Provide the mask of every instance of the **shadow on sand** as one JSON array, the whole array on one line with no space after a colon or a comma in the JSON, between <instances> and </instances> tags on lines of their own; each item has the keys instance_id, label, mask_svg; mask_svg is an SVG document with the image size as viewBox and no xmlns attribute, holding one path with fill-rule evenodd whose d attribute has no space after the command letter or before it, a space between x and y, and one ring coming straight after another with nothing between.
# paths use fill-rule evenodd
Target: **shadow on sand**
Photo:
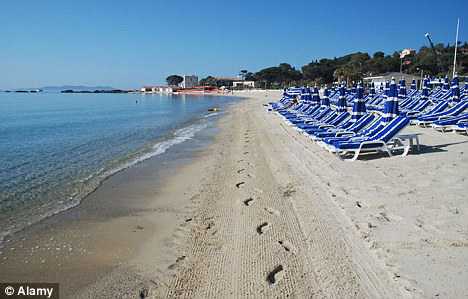
<instances>
[{"instance_id":1,"label":"shadow on sand","mask_svg":"<svg viewBox=\"0 0 468 299\"><path fill-rule=\"evenodd\" d=\"M445 152L448 150L444 148L454 145L466 143L468 142L468 140L466 141L442 144L433 146L424 145L420 144L420 151L417 151L415 147L409 151L408 155L420 155L424 154L441 152ZM384 158L390 158L386 152L371 152L367 153L364 153L359 156L358 160L363 161L370 161L379 159ZM395 153L396 156L400 154L401 153Z\"/></svg>"}]
</instances>

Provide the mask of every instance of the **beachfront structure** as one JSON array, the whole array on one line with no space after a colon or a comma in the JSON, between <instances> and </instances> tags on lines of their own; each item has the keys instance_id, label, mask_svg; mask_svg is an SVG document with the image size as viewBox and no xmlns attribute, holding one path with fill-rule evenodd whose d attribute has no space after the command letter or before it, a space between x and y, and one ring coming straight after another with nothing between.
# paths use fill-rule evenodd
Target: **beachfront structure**
<instances>
[{"instance_id":1,"label":"beachfront structure","mask_svg":"<svg viewBox=\"0 0 468 299\"><path fill-rule=\"evenodd\" d=\"M406 81L407 87L408 88L413 79L413 77L416 81L416 86L419 86L423 79L423 77L397 72L388 72L390 73L380 74L382 75L371 76L363 78L364 81L368 83L374 83L374 84L376 88L380 86L385 84L385 82L389 81L393 78L399 80L402 78Z\"/></svg>"},{"instance_id":2,"label":"beachfront structure","mask_svg":"<svg viewBox=\"0 0 468 299\"><path fill-rule=\"evenodd\" d=\"M245 80L241 78L214 78L214 79L216 86L221 87L234 87L234 83L236 82L240 82L235 84L237 85L236 86L242 82L245 82Z\"/></svg>"},{"instance_id":3,"label":"beachfront structure","mask_svg":"<svg viewBox=\"0 0 468 299\"><path fill-rule=\"evenodd\" d=\"M255 81L251 81L242 80L238 81L233 81L233 87L243 87L254 88L255 86Z\"/></svg>"},{"instance_id":4,"label":"beachfront structure","mask_svg":"<svg viewBox=\"0 0 468 299\"><path fill-rule=\"evenodd\" d=\"M146 93L171 93L175 92L178 88L178 86L142 86L140 90L141 92Z\"/></svg>"},{"instance_id":5,"label":"beachfront structure","mask_svg":"<svg viewBox=\"0 0 468 299\"><path fill-rule=\"evenodd\" d=\"M409 48L407 49L405 49L400 52L400 58L403 58L408 55L415 54L416 54L416 50Z\"/></svg>"},{"instance_id":6,"label":"beachfront structure","mask_svg":"<svg viewBox=\"0 0 468 299\"><path fill-rule=\"evenodd\" d=\"M196 86L198 86L198 77L194 75L184 75L183 78L183 82L182 80L181 87L184 88L192 88Z\"/></svg>"}]
</instances>

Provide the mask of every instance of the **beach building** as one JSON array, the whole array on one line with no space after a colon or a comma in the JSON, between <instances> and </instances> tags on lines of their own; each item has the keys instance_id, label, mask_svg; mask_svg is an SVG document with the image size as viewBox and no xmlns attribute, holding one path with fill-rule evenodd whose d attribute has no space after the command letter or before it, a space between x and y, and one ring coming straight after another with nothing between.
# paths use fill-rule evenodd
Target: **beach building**
<instances>
[{"instance_id":1,"label":"beach building","mask_svg":"<svg viewBox=\"0 0 468 299\"><path fill-rule=\"evenodd\" d=\"M248 81L241 78L214 78L215 82L216 82L216 86L220 87L224 86L225 87L238 87L245 86L243 87L253 88L255 85L255 81Z\"/></svg>"},{"instance_id":2,"label":"beach building","mask_svg":"<svg viewBox=\"0 0 468 299\"><path fill-rule=\"evenodd\" d=\"M255 81L250 81L243 80L239 81L233 81L233 86L234 88L238 87L242 87L253 88L255 87Z\"/></svg>"},{"instance_id":3,"label":"beach building","mask_svg":"<svg viewBox=\"0 0 468 299\"><path fill-rule=\"evenodd\" d=\"M183 78L183 82L181 83L181 87L184 88L192 88L196 86L198 86L198 77L194 75L184 75Z\"/></svg>"},{"instance_id":4,"label":"beach building","mask_svg":"<svg viewBox=\"0 0 468 299\"><path fill-rule=\"evenodd\" d=\"M141 92L148 93L172 93L178 90L178 86L142 86L140 90Z\"/></svg>"},{"instance_id":5,"label":"beach building","mask_svg":"<svg viewBox=\"0 0 468 299\"><path fill-rule=\"evenodd\" d=\"M419 86L423 79L423 77L417 76L411 74L407 74L398 72L391 72L383 74L374 76L365 77L363 78L364 82L370 83L374 83L375 87L380 87L381 84L385 84L386 80L391 81L392 77L396 80L400 80L401 78L405 79L408 89L413 79L413 77L416 81L416 86Z\"/></svg>"},{"instance_id":6,"label":"beach building","mask_svg":"<svg viewBox=\"0 0 468 299\"><path fill-rule=\"evenodd\" d=\"M403 58L408 55L415 54L416 54L416 50L409 48L407 49L405 49L400 52L400 58Z\"/></svg>"}]
</instances>

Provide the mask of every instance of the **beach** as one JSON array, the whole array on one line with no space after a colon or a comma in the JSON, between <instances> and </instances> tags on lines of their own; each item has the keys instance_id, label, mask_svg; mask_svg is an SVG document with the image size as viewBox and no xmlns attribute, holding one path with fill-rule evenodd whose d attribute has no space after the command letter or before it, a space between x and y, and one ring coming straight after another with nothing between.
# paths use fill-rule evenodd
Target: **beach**
<instances>
[{"instance_id":1,"label":"beach","mask_svg":"<svg viewBox=\"0 0 468 299\"><path fill-rule=\"evenodd\" d=\"M113 175L76 207L46 219L4 241L0 250L0 281L59 282L62 298L396 298L459 298L468 296L468 238L467 195L468 159L466 136L409 126L404 132L420 134L421 150L404 157L389 157L383 154L368 156L353 163L344 163L284 123L280 117L267 110L265 103L279 100L282 91L238 92L233 95L247 98L231 105L202 143L187 141L184 146L190 155L151 158Z\"/></svg>"}]
</instances>

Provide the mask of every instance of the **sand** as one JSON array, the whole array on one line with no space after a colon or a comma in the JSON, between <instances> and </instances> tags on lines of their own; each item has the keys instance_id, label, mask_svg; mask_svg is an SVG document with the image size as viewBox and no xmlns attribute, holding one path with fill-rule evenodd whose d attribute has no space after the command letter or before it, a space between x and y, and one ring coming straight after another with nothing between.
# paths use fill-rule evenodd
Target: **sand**
<instances>
[{"instance_id":1,"label":"sand","mask_svg":"<svg viewBox=\"0 0 468 299\"><path fill-rule=\"evenodd\" d=\"M61 265L49 260L41 267L43 256L34 257L29 264L22 263L23 273L15 267L23 257L21 251L7 254L10 259L1 262L1 279L24 276L32 280L48 278L58 280L64 288L63 298L305 298L318 297L359 298L432 297L459 298L468 296L468 248L467 185L468 167L467 136L411 127L404 132L420 134L421 152L412 152L406 157L388 157L384 155L371 155L352 163L344 163L286 125L281 118L267 111L263 103L279 99L280 91L235 93L248 99L234 105L219 123L220 130L209 147L197 153L196 158L173 170L173 175L163 179L152 178L157 163L149 163L124 171L113 177L96 192L96 196L109 199L104 205L92 204L98 200L86 200L99 217L85 217L91 213L85 209L70 222L55 216L46 222L49 229L36 229L41 240L51 237L56 242L70 237L75 230L82 254L71 262L60 256ZM114 198L118 198L118 213L105 213ZM121 185L132 186L123 197ZM9 243L21 244L20 239ZM137 206L128 200L137 200Z\"/></svg>"}]
</instances>

